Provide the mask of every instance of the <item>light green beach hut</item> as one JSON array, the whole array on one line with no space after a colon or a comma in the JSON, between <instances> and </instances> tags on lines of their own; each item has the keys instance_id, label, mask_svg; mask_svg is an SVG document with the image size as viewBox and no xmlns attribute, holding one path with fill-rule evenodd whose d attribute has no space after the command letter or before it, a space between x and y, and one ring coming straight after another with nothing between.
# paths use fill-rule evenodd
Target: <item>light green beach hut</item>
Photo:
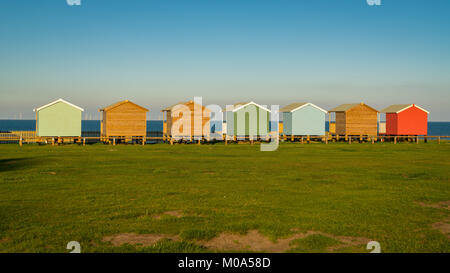
<instances>
[{"instance_id":1,"label":"light green beach hut","mask_svg":"<svg viewBox=\"0 0 450 273\"><path fill-rule=\"evenodd\" d=\"M305 136L309 135L314 136L320 136L325 135L325 124L327 111L311 103L306 103L302 102L300 103L293 103L284 107L280 111L283 116L283 134L288 135L300 135Z\"/></svg>"},{"instance_id":2,"label":"light green beach hut","mask_svg":"<svg viewBox=\"0 0 450 273\"><path fill-rule=\"evenodd\" d=\"M34 109L36 113L36 135L43 137L77 137L81 136L81 122L83 109L62 99L59 99L41 107Z\"/></svg>"},{"instance_id":3,"label":"light green beach hut","mask_svg":"<svg viewBox=\"0 0 450 273\"><path fill-rule=\"evenodd\" d=\"M228 106L227 105L226 112L226 130L228 136L245 137L250 137L267 136L269 132L270 110L266 108L251 101L252 102L243 102Z\"/></svg>"}]
</instances>

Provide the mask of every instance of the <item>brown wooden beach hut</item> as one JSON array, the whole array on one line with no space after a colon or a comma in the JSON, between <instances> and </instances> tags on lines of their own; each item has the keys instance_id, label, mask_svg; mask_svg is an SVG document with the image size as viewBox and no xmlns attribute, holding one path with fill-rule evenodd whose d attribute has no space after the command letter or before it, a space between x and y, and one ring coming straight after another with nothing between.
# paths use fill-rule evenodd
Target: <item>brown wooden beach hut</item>
<instances>
[{"instance_id":1,"label":"brown wooden beach hut","mask_svg":"<svg viewBox=\"0 0 450 273\"><path fill-rule=\"evenodd\" d=\"M335 135L369 135L373 136L377 134L378 112L379 111L363 103L355 103L351 104L343 104L329 111L335 113Z\"/></svg>"},{"instance_id":2,"label":"brown wooden beach hut","mask_svg":"<svg viewBox=\"0 0 450 273\"><path fill-rule=\"evenodd\" d=\"M101 132L101 136L107 138L115 137L128 139L134 137L145 137L146 135L147 127L146 114L149 110L128 100L124 100L98 110L102 113Z\"/></svg>"},{"instance_id":3,"label":"brown wooden beach hut","mask_svg":"<svg viewBox=\"0 0 450 273\"><path fill-rule=\"evenodd\" d=\"M210 123L211 111L203 105L198 104L191 100L186 102L180 102L164 109L161 112L165 113L164 121L165 127L164 125L165 130L164 135L174 137L174 136L186 138L196 137L209 136L210 132ZM183 122L179 119L183 118L183 114L181 113L185 110L189 110L190 114L190 119L183 120L190 123L190 130L186 131L182 124ZM175 123L176 128L171 128ZM180 124L176 125L177 121L180 121Z\"/></svg>"}]
</instances>

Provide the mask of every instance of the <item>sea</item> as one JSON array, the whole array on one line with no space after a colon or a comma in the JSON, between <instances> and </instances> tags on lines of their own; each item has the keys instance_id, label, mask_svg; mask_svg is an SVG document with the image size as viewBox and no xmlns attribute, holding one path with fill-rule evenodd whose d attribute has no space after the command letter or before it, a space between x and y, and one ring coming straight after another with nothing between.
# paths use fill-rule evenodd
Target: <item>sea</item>
<instances>
[{"instance_id":1,"label":"sea","mask_svg":"<svg viewBox=\"0 0 450 273\"><path fill-rule=\"evenodd\" d=\"M35 131L36 127L36 120L18 120L8 119L6 120L0 120L0 132L21 131ZM428 136L450 136L450 122L428 122ZM85 136L93 136L100 133L100 120L82 120L82 134ZM159 136L157 135L162 135L163 129L163 120L147 120L147 127L148 135ZM222 132L222 123L215 121L211 121L211 132ZM277 128L276 122L271 122L270 127L273 128ZM329 122L325 122L326 130L329 128L328 123Z\"/></svg>"}]
</instances>

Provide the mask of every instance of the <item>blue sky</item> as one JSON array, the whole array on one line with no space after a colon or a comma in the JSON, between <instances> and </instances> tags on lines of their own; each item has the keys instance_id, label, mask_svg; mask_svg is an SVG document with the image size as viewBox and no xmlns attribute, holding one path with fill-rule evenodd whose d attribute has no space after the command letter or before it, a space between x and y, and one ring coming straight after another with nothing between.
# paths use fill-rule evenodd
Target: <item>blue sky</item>
<instances>
[{"instance_id":1,"label":"blue sky","mask_svg":"<svg viewBox=\"0 0 450 273\"><path fill-rule=\"evenodd\" d=\"M450 122L450 0L382 0L382 6L369 6L364 0L82 0L82 6L68 6L65 0L6 0L0 2L0 118L34 118L32 109L61 97L86 109L86 114L94 118L98 115L97 109L122 99L129 99L151 109L150 119L159 118L162 107L202 95L205 104L226 105L241 101L253 100L261 104L278 104L283 106L292 102L309 101L327 109L342 103L362 101L379 109L398 103L416 103L430 110L430 120Z\"/></svg>"}]
</instances>

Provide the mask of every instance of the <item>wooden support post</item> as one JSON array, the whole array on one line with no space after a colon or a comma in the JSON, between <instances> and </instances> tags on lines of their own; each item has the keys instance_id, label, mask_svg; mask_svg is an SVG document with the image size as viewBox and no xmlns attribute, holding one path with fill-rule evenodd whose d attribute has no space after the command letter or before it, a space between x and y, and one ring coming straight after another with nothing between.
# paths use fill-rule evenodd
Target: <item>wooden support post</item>
<instances>
[{"instance_id":1,"label":"wooden support post","mask_svg":"<svg viewBox=\"0 0 450 273\"><path fill-rule=\"evenodd\" d=\"M394 136L394 144L397 144L397 136Z\"/></svg>"},{"instance_id":2,"label":"wooden support post","mask_svg":"<svg viewBox=\"0 0 450 273\"><path fill-rule=\"evenodd\" d=\"M253 137L249 137L250 141L250 143L252 146L254 142L253 141Z\"/></svg>"},{"instance_id":3,"label":"wooden support post","mask_svg":"<svg viewBox=\"0 0 450 273\"><path fill-rule=\"evenodd\" d=\"M416 144L419 144L419 136L416 136Z\"/></svg>"},{"instance_id":4,"label":"wooden support post","mask_svg":"<svg viewBox=\"0 0 450 273\"><path fill-rule=\"evenodd\" d=\"M351 136L347 136L348 140L348 143L351 144Z\"/></svg>"},{"instance_id":5,"label":"wooden support post","mask_svg":"<svg viewBox=\"0 0 450 273\"><path fill-rule=\"evenodd\" d=\"M328 133L326 133L325 138L325 144L328 144Z\"/></svg>"},{"instance_id":6,"label":"wooden support post","mask_svg":"<svg viewBox=\"0 0 450 273\"><path fill-rule=\"evenodd\" d=\"M339 140L339 135L337 133L336 138L337 143Z\"/></svg>"},{"instance_id":7,"label":"wooden support post","mask_svg":"<svg viewBox=\"0 0 450 273\"><path fill-rule=\"evenodd\" d=\"M144 146L146 142L146 138L144 135L142 142L143 147Z\"/></svg>"},{"instance_id":8,"label":"wooden support post","mask_svg":"<svg viewBox=\"0 0 450 273\"><path fill-rule=\"evenodd\" d=\"M56 145L55 144L55 140L53 136L52 138L52 146Z\"/></svg>"},{"instance_id":9,"label":"wooden support post","mask_svg":"<svg viewBox=\"0 0 450 273\"><path fill-rule=\"evenodd\" d=\"M438 136L438 144L440 144L440 136Z\"/></svg>"},{"instance_id":10,"label":"wooden support post","mask_svg":"<svg viewBox=\"0 0 450 273\"><path fill-rule=\"evenodd\" d=\"M22 135L23 134L20 134L19 145L20 146L22 146L22 140L23 142Z\"/></svg>"},{"instance_id":11,"label":"wooden support post","mask_svg":"<svg viewBox=\"0 0 450 273\"><path fill-rule=\"evenodd\" d=\"M304 137L302 135L301 140L301 144L304 144Z\"/></svg>"},{"instance_id":12,"label":"wooden support post","mask_svg":"<svg viewBox=\"0 0 450 273\"><path fill-rule=\"evenodd\" d=\"M85 137L83 137L83 146L85 146Z\"/></svg>"},{"instance_id":13,"label":"wooden support post","mask_svg":"<svg viewBox=\"0 0 450 273\"><path fill-rule=\"evenodd\" d=\"M375 138L376 137L372 137L371 140L372 144L374 144Z\"/></svg>"},{"instance_id":14,"label":"wooden support post","mask_svg":"<svg viewBox=\"0 0 450 273\"><path fill-rule=\"evenodd\" d=\"M113 141L113 146L117 145L116 144L116 140L114 136Z\"/></svg>"},{"instance_id":15,"label":"wooden support post","mask_svg":"<svg viewBox=\"0 0 450 273\"><path fill-rule=\"evenodd\" d=\"M173 139L174 138L170 137L170 145L173 145Z\"/></svg>"},{"instance_id":16,"label":"wooden support post","mask_svg":"<svg viewBox=\"0 0 450 273\"><path fill-rule=\"evenodd\" d=\"M202 140L201 136L198 140L198 145L201 145L201 140Z\"/></svg>"}]
</instances>

